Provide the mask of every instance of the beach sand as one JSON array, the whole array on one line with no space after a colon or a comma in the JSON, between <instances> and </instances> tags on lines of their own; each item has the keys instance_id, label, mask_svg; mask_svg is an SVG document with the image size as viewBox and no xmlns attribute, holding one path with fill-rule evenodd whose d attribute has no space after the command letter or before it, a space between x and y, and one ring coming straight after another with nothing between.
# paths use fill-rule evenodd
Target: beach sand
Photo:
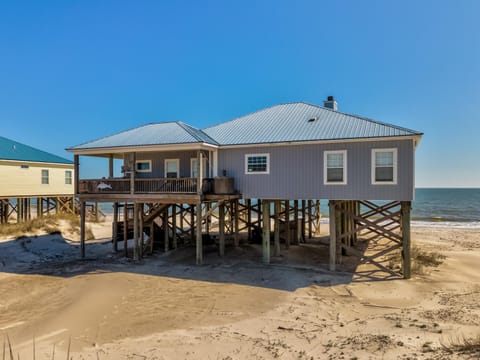
<instances>
[{"instance_id":1,"label":"beach sand","mask_svg":"<svg viewBox=\"0 0 480 360\"><path fill-rule=\"evenodd\" d=\"M37 234L14 240L0 240L0 330L10 341L15 358L32 359L35 345L35 359L65 359L68 350L72 359L397 359L439 359L478 358L480 353L465 354L447 349L467 338L480 336L480 230L436 227L413 227L412 232L413 245L428 253L437 252L445 256L441 265L426 267L409 280L397 279L389 280L376 273L369 277L358 275L354 259L345 259L345 269L353 266L353 270L333 273L326 270L328 247L321 241L312 241L286 250L268 266L262 265L260 246L246 245L239 248L227 247L225 259L218 257L213 246L205 247L205 265L195 266L194 248L190 247L168 253L150 256L136 263L111 251L111 222L90 224L97 240L87 242L87 259L79 260L78 240L75 234ZM8 352L8 340L4 340Z\"/></svg>"}]
</instances>

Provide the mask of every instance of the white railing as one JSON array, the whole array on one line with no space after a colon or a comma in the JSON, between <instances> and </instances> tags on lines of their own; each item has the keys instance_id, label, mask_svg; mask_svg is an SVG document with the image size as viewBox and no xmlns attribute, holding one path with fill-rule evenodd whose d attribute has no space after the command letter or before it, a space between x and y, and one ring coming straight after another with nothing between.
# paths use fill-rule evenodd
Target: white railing
<instances>
[{"instance_id":1,"label":"white railing","mask_svg":"<svg viewBox=\"0 0 480 360\"><path fill-rule=\"evenodd\" d=\"M134 189L133 193L197 193L197 178L136 178L134 181ZM131 180L123 178L121 179L112 178L108 179L94 179L80 180L79 183L78 194L100 194L104 193L121 194L127 194L131 193Z\"/></svg>"}]
</instances>

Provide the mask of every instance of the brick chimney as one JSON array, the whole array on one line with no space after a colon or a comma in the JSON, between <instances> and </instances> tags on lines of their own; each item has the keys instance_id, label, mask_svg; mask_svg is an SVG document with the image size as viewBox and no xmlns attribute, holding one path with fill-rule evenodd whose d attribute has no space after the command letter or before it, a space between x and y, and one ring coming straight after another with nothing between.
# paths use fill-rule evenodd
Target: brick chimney
<instances>
[{"instance_id":1,"label":"brick chimney","mask_svg":"<svg viewBox=\"0 0 480 360\"><path fill-rule=\"evenodd\" d=\"M324 101L324 107L327 108L331 109L335 111L339 110L338 109L338 105L337 102L334 98L333 96L328 96L326 101Z\"/></svg>"}]
</instances>

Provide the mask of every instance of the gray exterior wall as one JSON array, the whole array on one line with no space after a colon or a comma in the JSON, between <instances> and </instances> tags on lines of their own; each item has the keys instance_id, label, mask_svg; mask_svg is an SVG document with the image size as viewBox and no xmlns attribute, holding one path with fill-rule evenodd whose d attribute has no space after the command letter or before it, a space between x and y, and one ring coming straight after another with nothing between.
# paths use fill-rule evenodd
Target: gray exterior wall
<instances>
[{"instance_id":1,"label":"gray exterior wall","mask_svg":"<svg viewBox=\"0 0 480 360\"><path fill-rule=\"evenodd\" d=\"M197 151L176 151L174 152L152 152L136 153L136 160L152 160L152 172L148 173L138 172L134 175L138 178L161 178L166 177L164 166L165 166L165 159L179 159L180 165L180 177L191 177L190 169L191 165L191 158L197 158Z\"/></svg>"},{"instance_id":2,"label":"gray exterior wall","mask_svg":"<svg viewBox=\"0 0 480 360\"><path fill-rule=\"evenodd\" d=\"M413 199L414 193L414 150L413 139L390 141L373 141L342 143L299 145L218 149L218 171L220 175L225 168L228 176L235 177L235 188L246 198L275 199L318 199L341 200L399 200L408 201ZM397 148L397 185L373 185L371 177L371 155L372 149ZM324 152L329 150L347 150L347 185L324 185ZM270 174L245 174L245 154L270 153Z\"/></svg>"}]
</instances>

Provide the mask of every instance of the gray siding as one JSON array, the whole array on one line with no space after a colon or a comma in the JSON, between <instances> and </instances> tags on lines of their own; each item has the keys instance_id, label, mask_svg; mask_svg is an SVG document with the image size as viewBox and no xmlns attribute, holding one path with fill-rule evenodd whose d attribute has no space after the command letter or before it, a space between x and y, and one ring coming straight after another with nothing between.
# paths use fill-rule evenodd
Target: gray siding
<instances>
[{"instance_id":1,"label":"gray siding","mask_svg":"<svg viewBox=\"0 0 480 360\"><path fill-rule=\"evenodd\" d=\"M152 152L136 153L136 160L152 160L152 173L136 173L135 177L142 178L162 178L166 176L164 167L165 159L179 159L180 163L180 177L191 177L190 170L191 158L197 158L197 151L178 151L174 152Z\"/></svg>"},{"instance_id":2,"label":"gray siding","mask_svg":"<svg viewBox=\"0 0 480 360\"><path fill-rule=\"evenodd\" d=\"M246 198L281 199L316 199L345 200L412 200L414 192L414 148L412 140L399 140L395 141L378 141L303 145L218 149L218 171L220 175L225 168L228 176L235 177L235 188ZM371 179L371 150L379 148L398 148L397 169L397 185L373 185ZM347 150L347 185L324 185L324 152L329 150ZM270 153L270 174L245 174L245 154L254 154Z\"/></svg>"}]
</instances>

